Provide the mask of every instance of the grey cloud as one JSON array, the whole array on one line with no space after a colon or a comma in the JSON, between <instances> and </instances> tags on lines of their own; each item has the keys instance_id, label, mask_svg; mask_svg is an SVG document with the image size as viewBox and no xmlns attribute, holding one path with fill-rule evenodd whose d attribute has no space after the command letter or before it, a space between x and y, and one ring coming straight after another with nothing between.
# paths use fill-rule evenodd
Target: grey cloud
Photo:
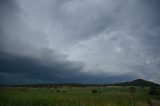
<instances>
[{"instance_id":1,"label":"grey cloud","mask_svg":"<svg viewBox=\"0 0 160 106\"><path fill-rule=\"evenodd\" d=\"M41 61L40 60L28 57L17 56L4 53L1 53L0 58L0 68L1 66L0 75L0 83L3 84L21 84L40 83L63 83L67 82L76 83L109 83L113 82L120 81L130 80L135 78L135 76L130 75L118 76L114 77L116 76L96 75L91 75L87 73L82 73L81 70L83 68L83 64L78 62L79 63L73 63L68 61L64 61L58 62L59 60L52 58L52 64L48 64L49 61L45 60Z\"/></svg>"},{"instance_id":2,"label":"grey cloud","mask_svg":"<svg viewBox=\"0 0 160 106\"><path fill-rule=\"evenodd\" d=\"M64 42L70 46L81 40L89 39L90 37L97 36L97 34L106 30L109 30L112 25L116 22L116 18L115 16L117 8L112 2L108 1L108 2L103 0L99 1L94 1L97 3L92 2L91 0L81 1L77 0L57 1L58 0L52 1L47 1L45 2L42 0L38 3L40 1L34 1L33 3L33 7L30 8L31 8L35 9L31 11L29 15L30 15L34 22L39 27L43 29L41 30L45 29L51 32L49 36L53 41L57 38L63 40L58 42ZM22 8L23 7L27 8L26 11L30 11L29 4L23 4ZM40 8L42 3L44 3L44 6L49 6L45 8ZM48 27L46 27L42 26L44 25ZM112 9L112 5L114 6ZM41 15L41 17L38 16Z\"/></svg>"},{"instance_id":3,"label":"grey cloud","mask_svg":"<svg viewBox=\"0 0 160 106\"><path fill-rule=\"evenodd\" d=\"M11 81L11 79L7 77L8 78L1 79L7 75L7 74L12 76L13 73L13 77L15 77L19 78L20 75L20 79L16 79L18 83L18 80L29 79L39 80L44 81L53 81L51 82L57 81L58 83L58 80L68 81L74 78L75 75L80 74L80 70L83 68L83 64L78 62L73 63L71 62L62 60L57 58L57 56L52 53L52 57L49 57L49 55L45 56L46 57L42 56L41 58L35 58L20 56L12 55L4 53L1 53L0 62L1 71L0 69L1 80L5 80L10 79ZM46 51L43 52L47 53ZM60 55L59 53L58 55ZM30 83L32 83L31 81ZM46 58L47 57L49 58Z\"/></svg>"},{"instance_id":4,"label":"grey cloud","mask_svg":"<svg viewBox=\"0 0 160 106\"><path fill-rule=\"evenodd\" d=\"M144 0L126 0L122 1L112 0L55 0L52 1L48 0L41 0L37 1L29 0L0 0L0 44L1 70L1 80L5 78L8 82L11 77L17 78L29 81L59 81L63 82L67 79L69 80L89 82L97 80L97 82L101 82L114 81L118 79L124 80L140 77L160 83L158 81L159 74L160 55L160 20L159 8L160 2L157 0L152 1ZM18 69L14 71L11 68ZM128 75L130 77L124 77Z\"/></svg>"},{"instance_id":5,"label":"grey cloud","mask_svg":"<svg viewBox=\"0 0 160 106\"><path fill-rule=\"evenodd\" d=\"M46 47L48 43L46 39L44 38L45 36L45 34L41 31L37 29L31 24L29 19L26 17L25 13L18 4L18 1L16 0L11 1L9 0L4 1L2 0L0 5L2 5L0 8L0 16L1 14L0 21L1 25L0 26L0 49L1 51L10 52L16 54L24 55L33 54L30 52L35 52L37 48L44 48Z\"/></svg>"}]
</instances>

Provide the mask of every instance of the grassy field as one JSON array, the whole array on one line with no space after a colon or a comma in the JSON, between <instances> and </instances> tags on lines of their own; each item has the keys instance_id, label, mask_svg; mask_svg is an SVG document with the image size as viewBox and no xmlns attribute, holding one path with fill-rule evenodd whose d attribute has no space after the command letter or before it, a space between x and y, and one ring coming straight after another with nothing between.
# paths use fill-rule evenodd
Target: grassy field
<instances>
[{"instance_id":1,"label":"grassy field","mask_svg":"<svg viewBox=\"0 0 160 106\"><path fill-rule=\"evenodd\" d=\"M135 90L133 91L127 87L71 87L51 88L22 88L18 87L20 88L0 88L0 106L160 106L160 96L156 95L150 95L148 94L149 90L149 88L147 88L135 87Z\"/></svg>"}]
</instances>

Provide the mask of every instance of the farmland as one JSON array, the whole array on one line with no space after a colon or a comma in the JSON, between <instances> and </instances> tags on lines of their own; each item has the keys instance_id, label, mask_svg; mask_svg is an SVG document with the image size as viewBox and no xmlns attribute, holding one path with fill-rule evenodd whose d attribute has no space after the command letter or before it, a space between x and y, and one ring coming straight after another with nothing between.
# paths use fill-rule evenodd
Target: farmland
<instances>
[{"instance_id":1,"label":"farmland","mask_svg":"<svg viewBox=\"0 0 160 106\"><path fill-rule=\"evenodd\" d=\"M51 87L49 88L45 87L41 88L25 87L4 87L0 88L0 106L160 106L160 96L158 95L149 95L149 87L138 87L118 86L97 86L77 87L73 87L63 86L61 87ZM134 88L135 89L130 89L130 88Z\"/></svg>"}]
</instances>

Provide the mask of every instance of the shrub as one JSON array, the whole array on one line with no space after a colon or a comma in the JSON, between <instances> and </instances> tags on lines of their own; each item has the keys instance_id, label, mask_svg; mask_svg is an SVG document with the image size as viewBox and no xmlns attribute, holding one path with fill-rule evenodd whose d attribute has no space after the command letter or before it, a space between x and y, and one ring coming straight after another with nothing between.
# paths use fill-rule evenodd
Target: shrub
<instances>
[{"instance_id":1,"label":"shrub","mask_svg":"<svg viewBox=\"0 0 160 106\"><path fill-rule=\"evenodd\" d=\"M150 87L149 94L152 95L160 95L160 92L158 88L154 87Z\"/></svg>"},{"instance_id":2,"label":"shrub","mask_svg":"<svg viewBox=\"0 0 160 106\"><path fill-rule=\"evenodd\" d=\"M57 91L56 89L56 92L60 92L59 88Z\"/></svg>"},{"instance_id":3,"label":"shrub","mask_svg":"<svg viewBox=\"0 0 160 106\"><path fill-rule=\"evenodd\" d=\"M65 89L64 91L63 89L62 93L66 93Z\"/></svg>"},{"instance_id":4,"label":"shrub","mask_svg":"<svg viewBox=\"0 0 160 106\"><path fill-rule=\"evenodd\" d=\"M129 87L129 92L131 93L135 93L136 89L135 87Z\"/></svg>"},{"instance_id":5,"label":"shrub","mask_svg":"<svg viewBox=\"0 0 160 106\"><path fill-rule=\"evenodd\" d=\"M98 93L98 90L94 89L93 88L92 93Z\"/></svg>"},{"instance_id":6,"label":"shrub","mask_svg":"<svg viewBox=\"0 0 160 106\"><path fill-rule=\"evenodd\" d=\"M103 92L100 91L97 93L101 94Z\"/></svg>"}]
</instances>

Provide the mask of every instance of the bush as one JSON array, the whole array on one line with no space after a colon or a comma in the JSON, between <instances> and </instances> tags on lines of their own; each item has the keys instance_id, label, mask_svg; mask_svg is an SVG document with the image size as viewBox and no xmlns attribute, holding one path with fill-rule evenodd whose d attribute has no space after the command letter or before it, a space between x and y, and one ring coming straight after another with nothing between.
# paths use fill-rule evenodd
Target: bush
<instances>
[{"instance_id":1,"label":"bush","mask_svg":"<svg viewBox=\"0 0 160 106\"><path fill-rule=\"evenodd\" d=\"M93 93L98 93L98 90L93 89L92 92Z\"/></svg>"},{"instance_id":2,"label":"bush","mask_svg":"<svg viewBox=\"0 0 160 106\"><path fill-rule=\"evenodd\" d=\"M57 86L54 86L54 89L57 89Z\"/></svg>"},{"instance_id":3,"label":"bush","mask_svg":"<svg viewBox=\"0 0 160 106\"><path fill-rule=\"evenodd\" d=\"M64 91L63 89L62 93L66 93L65 89Z\"/></svg>"},{"instance_id":4,"label":"bush","mask_svg":"<svg viewBox=\"0 0 160 106\"><path fill-rule=\"evenodd\" d=\"M135 93L136 89L135 87L129 87L129 92L131 93Z\"/></svg>"},{"instance_id":5,"label":"bush","mask_svg":"<svg viewBox=\"0 0 160 106\"><path fill-rule=\"evenodd\" d=\"M60 92L59 88L57 91L56 89L56 92Z\"/></svg>"},{"instance_id":6,"label":"bush","mask_svg":"<svg viewBox=\"0 0 160 106\"><path fill-rule=\"evenodd\" d=\"M152 95L160 95L160 92L158 88L154 87L150 87L149 94Z\"/></svg>"},{"instance_id":7,"label":"bush","mask_svg":"<svg viewBox=\"0 0 160 106\"><path fill-rule=\"evenodd\" d=\"M101 94L103 92L100 91L97 93Z\"/></svg>"}]
</instances>

